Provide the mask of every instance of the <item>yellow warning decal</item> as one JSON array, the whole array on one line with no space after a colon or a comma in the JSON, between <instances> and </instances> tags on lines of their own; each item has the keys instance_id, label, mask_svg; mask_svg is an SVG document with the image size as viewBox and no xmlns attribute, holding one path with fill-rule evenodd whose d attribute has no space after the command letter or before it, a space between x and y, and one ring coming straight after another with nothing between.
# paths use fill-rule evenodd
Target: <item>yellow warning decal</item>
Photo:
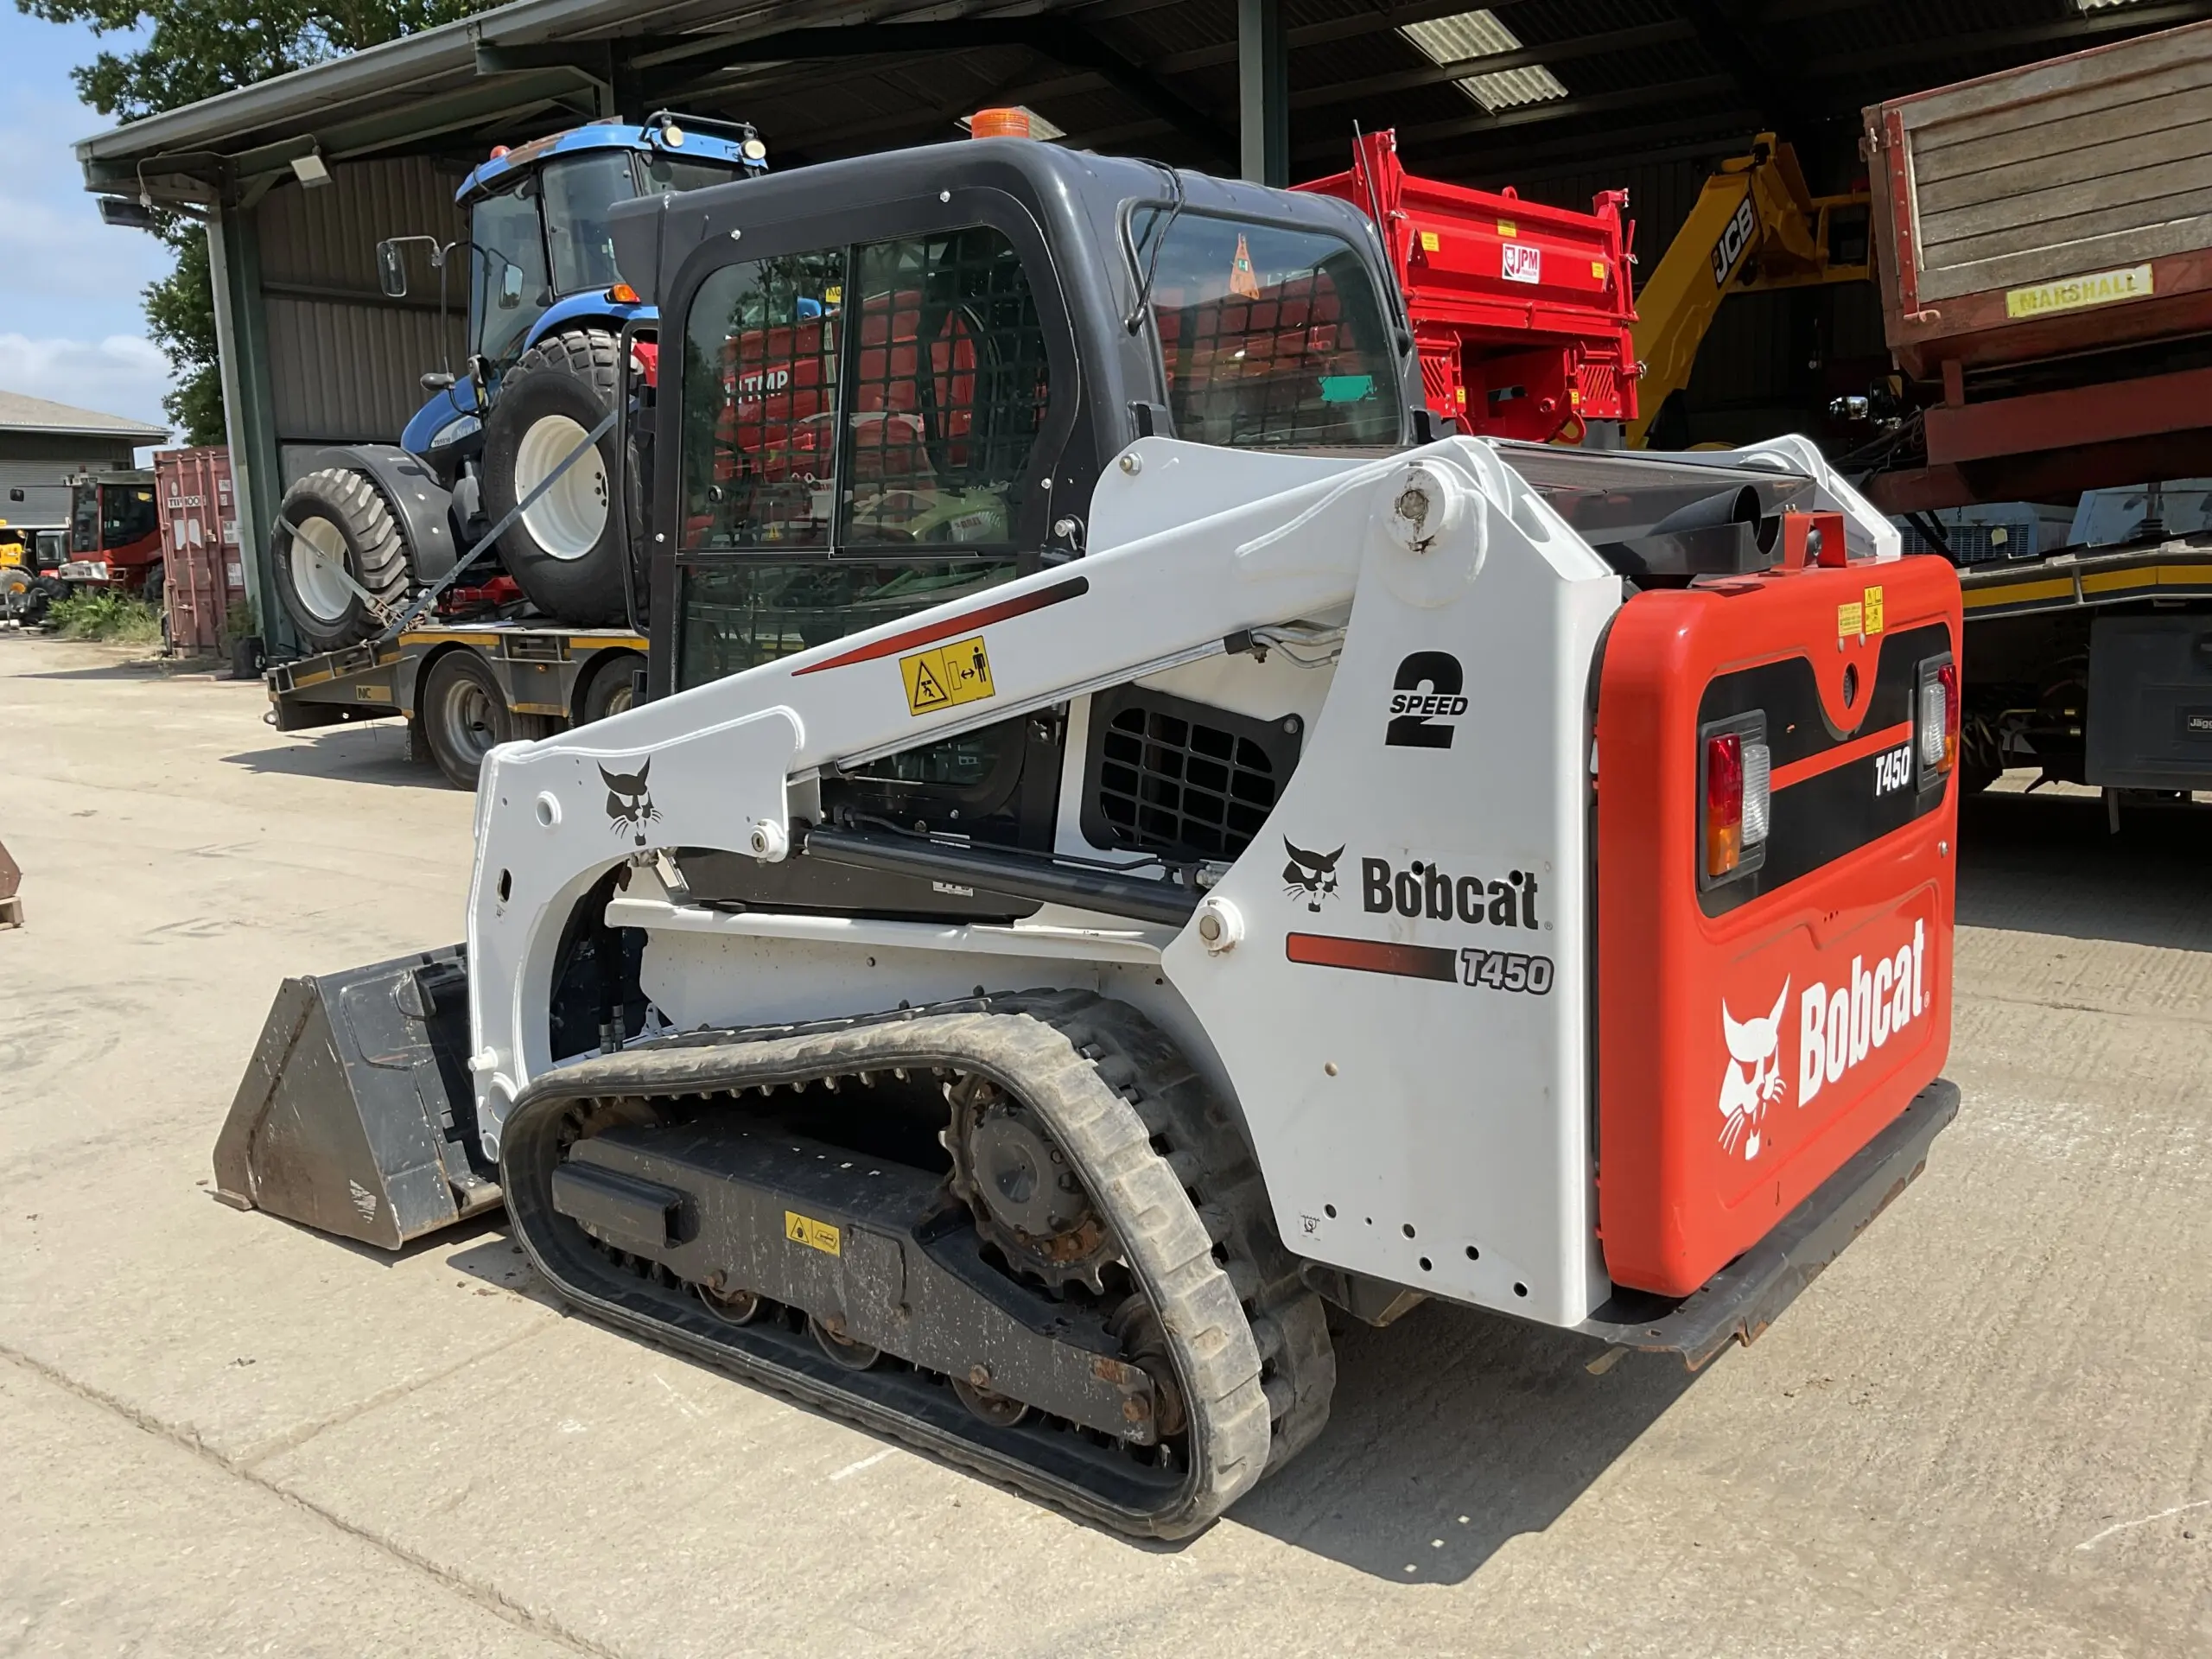
<instances>
[{"instance_id":1,"label":"yellow warning decal","mask_svg":"<svg viewBox=\"0 0 2212 1659\"><path fill-rule=\"evenodd\" d=\"M1591 264L1591 273L1593 279L1602 283L1606 280L1607 275L1606 267L1603 261L1592 260Z\"/></svg>"},{"instance_id":2,"label":"yellow warning decal","mask_svg":"<svg viewBox=\"0 0 2212 1659\"><path fill-rule=\"evenodd\" d=\"M1884 588L1878 585L1865 588L1863 598L1863 630L1867 638L1882 633L1884 625Z\"/></svg>"},{"instance_id":3,"label":"yellow warning decal","mask_svg":"<svg viewBox=\"0 0 2212 1659\"><path fill-rule=\"evenodd\" d=\"M1421 231L1420 234L1420 245L1424 251L1430 252L1439 251L1440 248L1440 238L1438 232L1432 231Z\"/></svg>"},{"instance_id":4,"label":"yellow warning decal","mask_svg":"<svg viewBox=\"0 0 2212 1659\"><path fill-rule=\"evenodd\" d=\"M1499 219L1497 222L1497 232L1502 238L1517 238L1517 224L1514 221Z\"/></svg>"},{"instance_id":5,"label":"yellow warning decal","mask_svg":"<svg viewBox=\"0 0 2212 1659\"><path fill-rule=\"evenodd\" d=\"M976 635L899 658L899 664L911 714L917 717L952 707L994 697L995 689L983 637Z\"/></svg>"},{"instance_id":6,"label":"yellow warning decal","mask_svg":"<svg viewBox=\"0 0 2212 1659\"><path fill-rule=\"evenodd\" d=\"M2153 267L2146 264L2127 268L2112 270L2007 290L2005 296L2007 318L2018 319L2153 296L2154 290Z\"/></svg>"},{"instance_id":7,"label":"yellow warning decal","mask_svg":"<svg viewBox=\"0 0 2212 1659\"><path fill-rule=\"evenodd\" d=\"M785 1214L785 1236L789 1241L834 1255L841 1255L840 1233L836 1226L787 1211Z\"/></svg>"},{"instance_id":8,"label":"yellow warning decal","mask_svg":"<svg viewBox=\"0 0 2212 1659\"><path fill-rule=\"evenodd\" d=\"M1840 639L1860 638L1863 633L1864 612L1862 602L1855 601L1839 605L1837 610L1837 632Z\"/></svg>"}]
</instances>

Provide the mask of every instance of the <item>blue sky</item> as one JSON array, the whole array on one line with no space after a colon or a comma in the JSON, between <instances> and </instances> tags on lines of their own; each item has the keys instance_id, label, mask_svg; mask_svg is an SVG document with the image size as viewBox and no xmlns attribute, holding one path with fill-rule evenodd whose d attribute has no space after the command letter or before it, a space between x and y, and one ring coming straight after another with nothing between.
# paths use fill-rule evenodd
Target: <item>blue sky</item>
<instances>
[{"instance_id":1,"label":"blue sky","mask_svg":"<svg viewBox=\"0 0 2212 1659\"><path fill-rule=\"evenodd\" d=\"M160 400L170 384L166 360L148 337L139 297L144 284L167 273L170 257L162 245L145 232L107 227L85 190L72 145L112 124L79 101L68 72L100 49L89 29L51 24L24 16L10 3L0 10L0 60L10 65L11 95L0 102L0 151L9 161L0 171L0 223L8 226L11 257L0 260L0 388L166 425Z\"/></svg>"}]
</instances>

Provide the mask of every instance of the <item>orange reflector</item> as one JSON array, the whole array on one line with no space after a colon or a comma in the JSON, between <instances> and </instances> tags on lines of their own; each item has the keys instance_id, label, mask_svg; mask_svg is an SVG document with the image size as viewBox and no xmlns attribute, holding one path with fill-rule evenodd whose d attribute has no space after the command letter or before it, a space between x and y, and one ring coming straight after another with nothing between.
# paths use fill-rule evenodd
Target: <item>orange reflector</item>
<instances>
[{"instance_id":1,"label":"orange reflector","mask_svg":"<svg viewBox=\"0 0 2212 1659\"><path fill-rule=\"evenodd\" d=\"M995 107L978 111L971 117L969 135L973 138L1006 137L1027 138L1032 136L1029 111L1020 108Z\"/></svg>"},{"instance_id":2,"label":"orange reflector","mask_svg":"<svg viewBox=\"0 0 2212 1659\"><path fill-rule=\"evenodd\" d=\"M493 147L490 152L489 159L495 160L501 159L510 153L510 148L503 143Z\"/></svg>"},{"instance_id":3,"label":"orange reflector","mask_svg":"<svg viewBox=\"0 0 2212 1659\"><path fill-rule=\"evenodd\" d=\"M639 302L639 295L626 283L618 282L607 290L607 297L612 303L633 304Z\"/></svg>"}]
</instances>

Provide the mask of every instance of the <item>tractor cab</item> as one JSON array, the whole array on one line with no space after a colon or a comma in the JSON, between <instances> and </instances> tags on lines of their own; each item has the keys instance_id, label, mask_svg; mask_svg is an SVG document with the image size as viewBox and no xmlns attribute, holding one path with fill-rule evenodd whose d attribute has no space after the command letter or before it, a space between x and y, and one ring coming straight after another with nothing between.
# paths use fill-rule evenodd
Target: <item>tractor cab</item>
<instances>
[{"instance_id":1,"label":"tractor cab","mask_svg":"<svg viewBox=\"0 0 2212 1659\"><path fill-rule=\"evenodd\" d=\"M471 376L425 376L433 396L405 428L401 447L425 458L476 433L479 397L538 340L574 325L618 328L652 312L620 283L607 220L615 202L733 181L766 170L766 148L750 126L660 114L641 126L600 122L511 149L501 147L465 179L454 200L467 213L467 339ZM388 289L397 259L385 254Z\"/></svg>"},{"instance_id":2,"label":"tractor cab","mask_svg":"<svg viewBox=\"0 0 2212 1659\"><path fill-rule=\"evenodd\" d=\"M162 563L153 474L139 468L81 474L71 479L72 508L66 561L60 566L59 575L71 585L105 586L141 593Z\"/></svg>"}]
</instances>

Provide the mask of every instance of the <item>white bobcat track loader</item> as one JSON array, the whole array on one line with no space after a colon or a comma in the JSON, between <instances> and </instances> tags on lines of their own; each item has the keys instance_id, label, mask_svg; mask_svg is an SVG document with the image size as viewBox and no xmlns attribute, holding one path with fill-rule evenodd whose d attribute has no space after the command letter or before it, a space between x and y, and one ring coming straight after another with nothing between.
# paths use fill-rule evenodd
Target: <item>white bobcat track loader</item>
<instances>
[{"instance_id":1,"label":"white bobcat track loader","mask_svg":"<svg viewBox=\"0 0 2212 1659\"><path fill-rule=\"evenodd\" d=\"M518 1237L561 1296L600 1317L1128 1532L1175 1537L1201 1527L1321 1431L1335 1379L1324 1300L1380 1324L1428 1296L1704 1360L1762 1329L1914 1174L1947 1120L1959 593L1947 563L1897 558L1896 534L1798 439L1694 456L1603 454L1438 435L1370 228L1345 205L1004 140L856 161L621 210L622 268L661 305L667 345L652 426L653 697L583 730L493 751L480 781L467 947L285 985L216 1152L224 1195L391 1248L504 1198Z\"/></svg>"}]
</instances>

